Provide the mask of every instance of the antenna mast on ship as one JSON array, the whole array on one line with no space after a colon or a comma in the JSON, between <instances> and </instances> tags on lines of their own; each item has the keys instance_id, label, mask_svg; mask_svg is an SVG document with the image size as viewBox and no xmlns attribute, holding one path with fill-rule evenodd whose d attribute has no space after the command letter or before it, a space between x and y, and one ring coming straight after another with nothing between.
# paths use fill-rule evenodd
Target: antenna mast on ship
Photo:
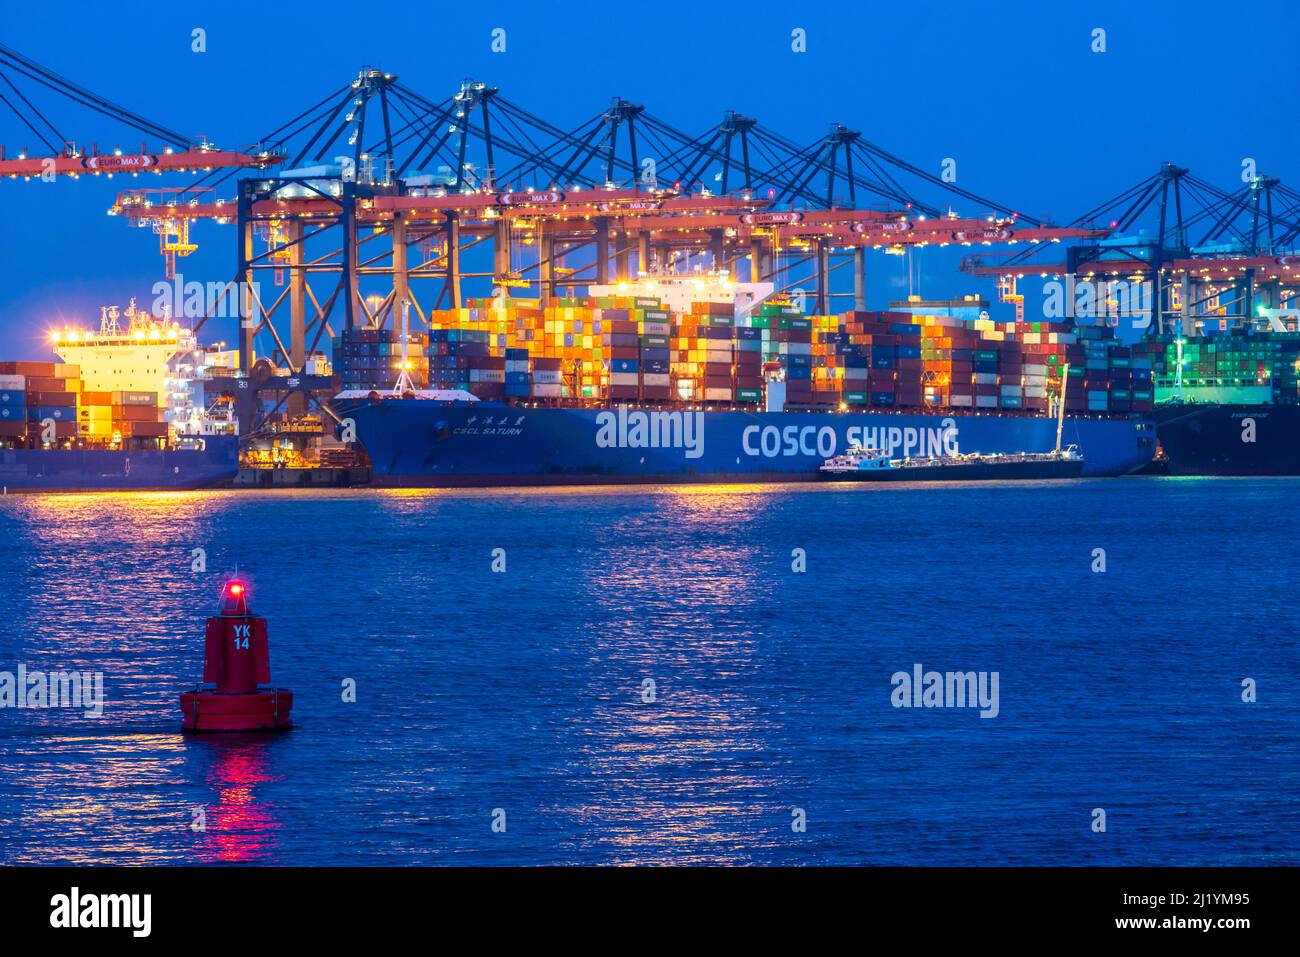
<instances>
[{"instance_id":1,"label":"antenna mast on ship","mask_svg":"<svg viewBox=\"0 0 1300 957\"><path fill-rule=\"evenodd\" d=\"M409 313L410 303L408 299L403 299L401 313L402 317L401 338L401 358L399 375L394 388L394 394L398 396L404 395L408 392L415 392L415 386L409 374L410 364L408 358L408 351Z\"/></svg>"},{"instance_id":2,"label":"antenna mast on ship","mask_svg":"<svg viewBox=\"0 0 1300 957\"><path fill-rule=\"evenodd\" d=\"M115 337L119 335L120 331L117 320L118 312L116 306L101 306L101 319L100 334L104 337Z\"/></svg>"}]
</instances>

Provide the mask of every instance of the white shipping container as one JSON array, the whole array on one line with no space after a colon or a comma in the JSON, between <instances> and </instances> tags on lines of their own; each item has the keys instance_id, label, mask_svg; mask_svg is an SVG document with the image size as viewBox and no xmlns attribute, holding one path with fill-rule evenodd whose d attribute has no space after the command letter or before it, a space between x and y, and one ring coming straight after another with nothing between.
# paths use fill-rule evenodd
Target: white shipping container
<instances>
[{"instance_id":1,"label":"white shipping container","mask_svg":"<svg viewBox=\"0 0 1300 957\"><path fill-rule=\"evenodd\" d=\"M1039 386L1029 386L1027 385L1024 390L1024 396L1027 398L1043 398L1047 397L1047 391L1045 387Z\"/></svg>"},{"instance_id":2,"label":"white shipping container","mask_svg":"<svg viewBox=\"0 0 1300 957\"><path fill-rule=\"evenodd\" d=\"M1023 370L1026 377L1033 376L1045 376L1047 370L1045 365L1033 365L1027 364L1023 366Z\"/></svg>"},{"instance_id":3,"label":"white shipping container","mask_svg":"<svg viewBox=\"0 0 1300 957\"><path fill-rule=\"evenodd\" d=\"M643 379L644 384L648 386L670 386L670 375L666 373L645 373Z\"/></svg>"},{"instance_id":4,"label":"white shipping container","mask_svg":"<svg viewBox=\"0 0 1300 957\"><path fill-rule=\"evenodd\" d=\"M967 395L950 395L949 400L949 404L953 407L970 407L972 404L972 397Z\"/></svg>"},{"instance_id":5,"label":"white shipping container","mask_svg":"<svg viewBox=\"0 0 1300 957\"><path fill-rule=\"evenodd\" d=\"M0 375L0 391L25 391L26 387L26 377L22 375Z\"/></svg>"},{"instance_id":6,"label":"white shipping container","mask_svg":"<svg viewBox=\"0 0 1300 957\"><path fill-rule=\"evenodd\" d=\"M111 393L113 405L157 405L157 393L149 392L115 391Z\"/></svg>"},{"instance_id":7,"label":"white shipping container","mask_svg":"<svg viewBox=\"0 0 1300 957\"><path fill-rule=\"evenodd\" d=\"M650 336L670 336L670 325L666 322L655 322L647 321L642 324L642 334Z\"/></svg>"},{"instance_id":8,"label":"white shipping container","mask_svg":"<svg viewBox=\"0 0 1300 957\"><path fill-rule=\"evenodd\" d=\"M614 372L610 374L610 384L622 386L637 386L639 382L638 373Z\"/></svg>"},{"instance_id":9,"label":"white shipping container","mask_svg":"<svg viewBox=\"0 0 1300 957\"><path fill-rule=\"evenodd\" d=\"M994 373L974 373L974 380L975 384L990 385L996 385L998 381L998 376Z\"/></svg>"},{"instance_id":10,"label":"white shipping container","mask_svg":"<svg viewBox=\"0 0 1300 957\"><path fill-rule=\"evenodd\" d=\"M533 382L539 384L562 384L562 380L563 373L558 370L553 371L549 370L537 370L532 373Z\"/></svg>"},{"instance_id":11,"label":"white shipping container","mask_svg":"<svg viewBox=\"0 0 1300 957\"><path fill-rule=\"evenodd\" d=\"M558 384L552 384L534 383L532 390L533 396L541 398L557 398L561 396L562 392L562 385Z\"/></svg>"},{"instance_id":12,"label":"white shipping container","mask_svg":"<svg viewBox=\"0 0 1300 957\"><path fill-rule=\"evenodd\" d=\"M704 397L706 401L730 401L733 397L733 393L731 389L712 388L706 388L704 391Z\"/></svg>"}]
</instances>

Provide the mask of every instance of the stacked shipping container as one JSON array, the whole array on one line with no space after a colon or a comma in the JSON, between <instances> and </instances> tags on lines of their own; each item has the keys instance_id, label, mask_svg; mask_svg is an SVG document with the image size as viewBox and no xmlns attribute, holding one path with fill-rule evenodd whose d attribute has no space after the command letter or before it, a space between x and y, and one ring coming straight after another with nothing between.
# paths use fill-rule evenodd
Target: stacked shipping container
<instances>
[{"instance_id":1,"label":"stacked shipping container","mask_svg":"<svg viewBox=\"0 0 1300 957\"><path fill-rule=\"evenodd\" d=\"M340 373L344 390L363 390L388 391L393 389L400 375L401 349L400 333L387 329L358 328L344 331L334 339L333 354L333 366ZM407 360L412 367L408 370L411 380L419 387L423 387L428 378L425 337L421 334L413 333L408 337Z\"/></svg>"},{"instance_id":2,"label":"stacked shipping container","mask_svg":"<svg viewBox=\"0 0 1300 957\"><path fill-rule=\"evenodd\" d=\"M673 401L755 405L764 401L764 365L785 379L787 406L817 408L944 408L1045 414L1067 363L1066 407L1069 412L1144 412L1152 409L1151 362L1119 343L1108 326L1074 328L1063 323L1013 323L896 311L850 312L842 316L804 316L796 306L766 302L752 314L736 315L732 303L698 302L683 314L673 313L650 298L611 297L591 299L472 299L466 308L431 312L427 346L428 378L413 377L419 386L470 391L481 398L522 400ZM346 388L389 389L395 379L395 348L383 330L363 330L338 354Z\"/></svg>"},{"instance_id":3,"label":"stacked shipping container","mask_svg":"<svg viewBox=\"0 0 1300 957\"><path fill-rule=\"evenodd\" d=\"M502 400L506 397L507 359L505 355L492 355L489 332L481 329L435 329L428 333L428 386L434 389L467 391L484 400ZM510 360L513 371L517 372L520 360L516 357Z\"/></svg>"},{"instance_id":4,"label":"stacked shipping container","mask_svg":"<svg viewBox=\"0 0 1300 957\"><path fill-rule=\"evenodd\" d=\"M52 437L55 442L76 439L86 446L108 445L118 443L134 446L157 446L168 438L168 426L156 392L96 392L83 390L78 366L65 363L29 362L0 362L0 439L25 439L31 442L46 442Z\"/></svg>"},{"instance_id":5,"label":"stacked shipping container","mask_svg":"<svg viewBox=\"0 0 1300 957\"><path fill-rule=\"evenodd\" d=\"M1252 401L1256 397L1283 404L1296 404L1300 375L1300 333L1284 332L1247 333L1240 329L1230 331L1213 329L1200 337L1179 339L1171 336L1148 339L1138 345L1135 354L1150 363L1161 401L1174 395L1179 362L1182 361L1181 387L1204 393L1204 397L1227 402Z\"/></svg>"}]
</instances>

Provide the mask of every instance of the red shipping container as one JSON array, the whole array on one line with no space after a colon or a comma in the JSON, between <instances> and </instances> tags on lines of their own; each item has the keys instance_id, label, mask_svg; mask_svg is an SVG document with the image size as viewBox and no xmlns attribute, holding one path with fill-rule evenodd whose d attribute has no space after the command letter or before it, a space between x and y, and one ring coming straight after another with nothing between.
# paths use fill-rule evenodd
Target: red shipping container
<instances>
[{"instance_id":1,"label":"red shipping container","mask_svg":"<svg viewBox=\"0 0 1300 957\"><path fill-rule=\"evenodd\" d=\"M114 408L113 415L114 420L138 422L151 422L158 421L162 415L162 410L154 406L121 406Z\"/></svg>"},{"instance_id":2,"label":"red shipping container","mask_svg":"<svg viewBox=\"0 0 1300 957\"><path fill-rule=\"evenodd\" d=\"M76 393L60 391L34 391L29 388L27 392L27 406L76 406Z\"/></svg>"},{"instance_id":3,"label":"red shipping container","mask_svg":"<svg viewBox=\"0 0 1300 957\"><path fill-rule=\"evenodd\" d=\"M165 437L168 433L168 425L164 422L133 422L131 425L131 434L135 437L154 437L158 438Z\"/></svg>"},{"instance_id":4,"label":"red shipping container","mask_svg":"<svg viewBox=\"0 0 1300 957\"><path fill-rule=\"evenodd\" d=\"M47 362L14 361L0 362L0 375L21 375L26 377L55 378L56 363Z\"/></svg>"}]
</instances>

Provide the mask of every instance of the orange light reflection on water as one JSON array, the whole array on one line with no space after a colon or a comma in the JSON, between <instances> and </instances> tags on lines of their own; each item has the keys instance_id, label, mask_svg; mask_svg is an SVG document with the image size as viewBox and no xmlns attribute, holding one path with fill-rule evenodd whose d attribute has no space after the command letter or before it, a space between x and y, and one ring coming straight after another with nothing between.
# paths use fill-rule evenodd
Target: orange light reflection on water
<instances>
[{"instance_id":1,"label":"orange light reflection on water","mask_svg":"<svg viewBox=\"0 0 1300 957\"><path fill-rule=\"evenodd\" d=\"M176 735L148 733L89 736L57 734L11 739L19 743L12 756L20 761L21 772L5 783L12 788L19 831L37 839L11 842L0 856L0 860L17 864L139 864L157 860L159 848L168 844L185 825L176 802L168 795L167 786L176 776L183 762ZM0 810L0 824L7 815Z\"/></svg>"},{"instance_id":2,"label":"orange light reflection on water","mask_svg":"<svg viewBox=\"0 0 1300 957\"><path fill-rule=\"evenodd\" d=\"M769 574L751 524L781 499L781 487L739 484L722 486L656 486L636 490L654 496L653 507L620 522L620 548L592 550L582 574L583 599L591 604L591 711L574 722L571 768L599 798L574 809L576 842L599 848L616 864L746 863L753 859L755 834L762 831L762 742L769 736L768 721L734 678L754 668L758 637L756 605L767 591ZM641 681L653 677L658 688L654 702L639 700ZM611 697L610 689L621 685L628 691Z\"/></svg>"}]
</instances>

